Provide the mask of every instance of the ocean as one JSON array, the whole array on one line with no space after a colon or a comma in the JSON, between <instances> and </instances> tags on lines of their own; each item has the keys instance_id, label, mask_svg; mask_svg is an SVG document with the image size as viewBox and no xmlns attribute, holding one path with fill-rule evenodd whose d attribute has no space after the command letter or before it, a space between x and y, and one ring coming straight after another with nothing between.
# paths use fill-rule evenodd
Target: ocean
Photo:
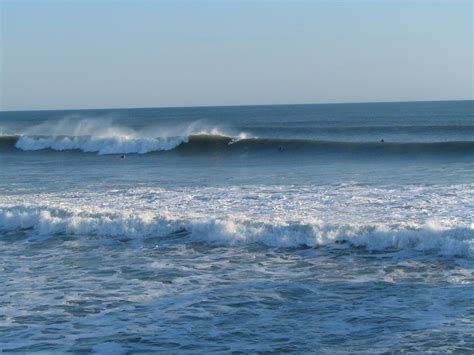
<instances>
[{"instance_id":1,"label":"ocean","mask_svg":"<svg viewBox=\"0 0 474 355\"><path fill-rule=\"evenodd\" d=\"M6 352L95 352L99 353L182 352L427 352L474 352L474 101L256 106L0 112L0 349Z\"/></svg>"}]
</instances>

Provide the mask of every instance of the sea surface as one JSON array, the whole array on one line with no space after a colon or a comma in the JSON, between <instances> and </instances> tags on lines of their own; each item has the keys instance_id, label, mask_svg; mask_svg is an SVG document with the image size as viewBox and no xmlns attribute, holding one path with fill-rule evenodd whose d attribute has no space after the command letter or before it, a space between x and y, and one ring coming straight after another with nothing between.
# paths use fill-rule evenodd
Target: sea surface
<instances>
[{"instance_id":1,"label":"sea surface","mask_svg":"<svg viewBox=\"0 0 474 355\"><path fill-rule=\"evenodd\" d=\"M99 353L180 352L400 352L474 352L474 101L260 106L15 112L0 112L0 349L5 352L95 352Z\"/></svg>"}]
</instances>

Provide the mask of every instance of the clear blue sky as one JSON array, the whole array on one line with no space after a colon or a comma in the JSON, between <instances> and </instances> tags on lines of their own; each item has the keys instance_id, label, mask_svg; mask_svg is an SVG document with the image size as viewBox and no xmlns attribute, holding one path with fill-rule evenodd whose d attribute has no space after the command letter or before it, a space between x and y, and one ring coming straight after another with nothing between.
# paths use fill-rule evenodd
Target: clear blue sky
<instances>
[{"instance_id":1,"label":"clear blue sky","mask_svg":"<svg viewBox=\"0 0 474 355\"><path fill-rule=\"evenodd\" d=\"M366 1L230 1L148 1L0 0L1 20L0 106L1 110L120 107L141 107L384 101L473 99L473 8L470 0Z\"/></svg>"}]
</instances>

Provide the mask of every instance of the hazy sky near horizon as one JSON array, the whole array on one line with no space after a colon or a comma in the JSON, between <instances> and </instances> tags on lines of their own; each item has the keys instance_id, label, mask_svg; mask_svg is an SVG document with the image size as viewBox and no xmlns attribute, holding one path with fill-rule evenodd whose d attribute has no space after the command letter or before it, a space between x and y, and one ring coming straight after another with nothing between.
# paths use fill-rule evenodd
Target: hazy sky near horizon
<instances>
[{"instance_id":1,"label":"hazy sky near horizon","mask_svg":"<svg viewBox=\"0 0 474 355\"><path fill-rule=\"evenodd\" d=\"M34 0L0 0L1 21L0 110L139 107L263 104L473 99L473 9L471 0L432 1L424 0L400 1L391 0L367 1L354 0L340 1L208 1L200 0L188 1Z\"/></svg>"}]
</instances>

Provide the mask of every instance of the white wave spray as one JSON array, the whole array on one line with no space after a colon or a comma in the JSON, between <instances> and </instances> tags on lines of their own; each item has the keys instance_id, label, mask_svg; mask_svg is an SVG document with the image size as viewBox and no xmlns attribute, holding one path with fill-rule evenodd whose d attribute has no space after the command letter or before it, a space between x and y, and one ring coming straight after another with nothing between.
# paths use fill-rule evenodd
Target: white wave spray
<instances>
[{"instance_id":1,"label":"white wave spray","mask_svg":"<svg viewBox=\"0 0 474 355\"><path fill-rule=\"evenodd\" d=\"M178 125L172 128L160 127L149 127L138 130L117 124L110 118L93 119L68 117L58 121L49 121L30 128L22 133L16 144L16 148L27 151L32 150L51 149L60 151L67 150L80 150L86 152L95 152L99 154L126 154L135 153L142 154L155 151L171 150L183 143L186 143L191 135L216 135L232 137L237 140L247 138L247 134L241 132L234 134L218 127L211 127L200 121L185 125Z\"/></svg>"}]
</instances>

